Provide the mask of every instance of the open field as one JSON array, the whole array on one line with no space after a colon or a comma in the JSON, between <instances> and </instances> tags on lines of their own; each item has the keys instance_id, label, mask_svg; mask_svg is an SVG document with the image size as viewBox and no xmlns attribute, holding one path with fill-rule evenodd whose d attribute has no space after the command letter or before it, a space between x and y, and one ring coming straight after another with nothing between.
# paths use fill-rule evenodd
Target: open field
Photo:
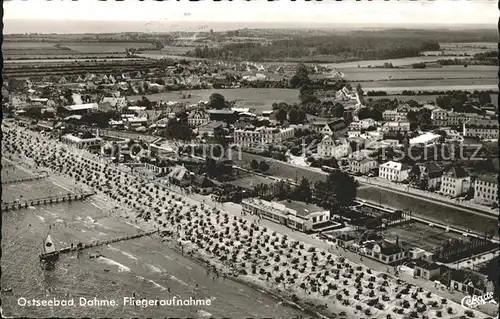
<instances>
[{"instance_id":1,"label":"open field","mask_svg":"<svg viewBox=\"0 0 500 319\"><path fill-rule=\"evenodd\" d=\"M426 224L415 221L407 224L391 226L382 232L382 236L391 240L396 240L396 238L418 248L431 252L436 248L441 247L446 240L455 239L459 239L466 240L467 238L451 232L447 232L440 228L432 227Z\"/></svg>"},{"instance_id":2,"label":"open field","mask_svg":"<svg viewBox=\"0 0 500 319\"><path fill-rule=\"evenodd\" d=\"M200 101L208 101L211 94L214 93L220 93L229 101L235 100L237 107L246 107L255 109L257 111L272 110L272 103L286 102L291 103L298 102L298 90L292 89L275 89L271 88L253 89L239 88L241 89L215 89L195 90L177 91L146 95L151 101L165 100L172 101L181 101L191 103L196 103ZM142 98L142 96L128 96L128 100L138 100ZM191 94L191 98L183 99L182 97L183 93L185 95Z\"/></svg>"},{"instance_id":3,"label":"open field","mask_svg":"<svg viewBox=\"0 0 500 319\"><path fill-rule=\"evenodd\" d=\"M147 43L78 43L62 44L65 46L76 52L81 53L103 53L124 52L128 48L137 48L152 47L151 43L145 42Z\"/></svg>"},{"instance_id":4,"label":"open field","mask_svg":"<svg viewBox=\"0 0 500 319\"><path fill-rule=\"evenodd\" d=\"M498 79L494 78L487 79L458 79L436 80L409 80L383 81L361 82L360 83L365 92L372 91L384 91L392 93L399 93L404 90L423 91L436 91L459 90L465 90L469 91L480 90L498 90Z\"/></svg>"},{"instance_id":5,"label":"open field","mask_svg":"<svg viewBox=\"0 0 500 319\"><path fill-rule=\"evenodd\" d=\"M94 56L82 58L74 58L74 56L68 56L68 58L41 59L27 59L7 60L3 62L6 64L14 64L18 65L27 64L37 63L54 64L64 64L78 62L96 62L119 61L140 61L145 60L140 58L130 58L123 56L124 57L117 56L107 57L103 57L100 55L102 57L94 57Z\"/></svg>"},{"instance_id":6,"label":"open field","mask_svg":"<svg viewBox=\"0 0 500 319\"><path fill-rule=\"evenodd\" d=\"M339 71L343 72L347 81L376 81L404 79L456 79L493 78L498 79L498 66L479 66L473 65L466 68L462 66L445 66L441 68L437 68L415 69L411 68L399 69L377 68L340 68Z\"/></svg>"},{"instance_id":7,"label":"open field","mask_svg":"<svg viewBox=\"0 0 500 319\"><path fill-rule=\"evenodd\" d=\"M76 56L86 54L96 54L125 53L125 48L132 48L151 47L151 43L147 42L142 43L128 42L120 43L104 42L100 43L94 42L70 42L66 43L62 42L13 42L5 41L2 47L4 58L13 58L11 59L26 57L38 58L49 57L59 57Z\"/></svg>"},{"instance_id":8,"label":"open field","mask_svg":"<svg viewBox=\"0 0 500 319\"><path fill-rule=\"evenodd\" d=\"M384 98L392 99L396 99L404 101L414 100L421 103L426 103L430 101L435 102L436 98L440 95L413 95L415 96L407 95L391 95L387 96L365 96L365 100L370 98L375 99L386 99ZM492 102L497 108L498 106L498 94L490 94Z\"/></svg>"},{"instance_id":9,"label":"open field","mask_svg":"<svg viewBox=\"0 0 500 319\"><path fill-rule=\"evenodd\" d=\"M275 182L269 179L260 176L247 173L240 172L241 176L241 177L233 181L227 182L230 184L244 188L248 188L252 189L259 184L264 184L268 185L276 183Z\"/></svg>"}]
</instances>

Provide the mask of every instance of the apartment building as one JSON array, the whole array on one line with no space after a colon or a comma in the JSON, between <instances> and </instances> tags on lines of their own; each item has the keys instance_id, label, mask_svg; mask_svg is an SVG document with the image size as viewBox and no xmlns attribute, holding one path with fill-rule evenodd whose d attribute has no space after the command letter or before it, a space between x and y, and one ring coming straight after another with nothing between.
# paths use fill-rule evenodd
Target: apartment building
<instances>
[{"instance_id":1,"label":"apartment building","mask_svg":"<svg viewBox=\"0 0 500 319\"><path fill-rule=\"evenodd\" d=\"M270 145L279 145L283 142L289 139L294 137L294 128L290 127L289 128L269 127L260 127L248 126L242 129L236 129L234 132L234 143L238 145L242 148L257 149L266 148Z\"/></svg>"},{"instance_id":2,"label":"apartment building","mask_svg":"<svg viewBox=\"0 0 500 319\"><path fill-rule=\"evenodd\" d=\"M471 178L467 171L466 171L461 167L452 167L443 173L440 189L440 193L453 197L457 197L462 195L468 192L471 186Z\"/></svg>"},{"instance_id":3,"label":"apartment building","mask_svg":"<svg viewBox=\"0 0 500 319\"><path fill-rule=\"evenodd\" d=\"M350 151L350 146L347 140L345 138L343 141L339 140L336 140L329 135L325 135L321 142L318 144L317 151L318 155L322 157L334 157L337 159L348 155Z\"/></svg>"},{"instance_id":4,"label":"apartment building","mask_svg":"<svg viewBox=\"0 0 500 319\"><path fill-rule=\"evenodd\" d=\"M463 135L467 137L476 137L482 139L498 139L499 131L499 125L498 120L478 119L471 119L463 124Z\"/></svg>"},{"instance_id":5,"label":"apartment building","mask_svg":"<svg viewBox=\"0 0 500 319\"><path fill-rule=\"evenodd\" d=\"M365 119L353 122L350 123L349 128L350 131L360 131L364 129L366 130L367 129L371 127L375 127L377 123L376 121L370 118L366 118L368 119Z\"/></svg>"},{"instance_id":6,"label":"apartment building","mask_svg":"<svg viewBox=\"0 0 500 319\"><path fill-rule=\"evenodd\" d=\"M474 202L485 205L491 205L494 203L498 203L498 176L482 175L475 179L474 186Z\"/></svg>"},{"instance_id":7,"label":"apartment building","mask_svg":"<svg viewBox=\"0 0 500 319\"><path fill-rule=\"evenodd\" d=\"M384 121L399 122L407 121L407 112L398 110L387 110L382 113L382 116L384 120Z\"/></svg>"},{"instance_id":8,"label":"apartment building","mask_svg":"<svg viewBox=\"0 0 500 319\"><path fill-rule=\"evenodd\" d=\"M434 125L443 127L444 126L459 126L471 119L480 118L481 116L475 113L460 113L451 111L447 111L442 109L435 109L431 111L431 119Z\"/></svg>"},{"instance_id":9,"label":"apartment building","mask_svg":"<svg viewBox=\"0 0 500 319\"><path fill-rule=\"evenodd\" d=\"M397 133L395 132L405 133L410 131L410 123L401 121L402 122L389 121L391 122L387 122L382 125L382 132L387 133Z\"/></svg>"},{"instance_id":10,"label":"apartment building","mask_svg":"<svg viewBox=\"0 0 500 319\"><path fill-rule=\"evenodd\" d=\"M371 170L377 167L378 165L377 161L375 159L369 158L362 158L364 159L356 158L353 158L349 159L349 167L351 171L351 172L356 173L366 174Z\"/></svg>"},{"instance_id":11,"label":"apartment building","mask_svg":"<svg viewBox=\"0 0 500 319\"><path fill-rule=\"evenodd\" d=\"M391 181L397 182L401 182L407 179L410 171L410 167L402 163L391 161L389 161L379 166L379 177Z\"/></svg>"}]
</instances>

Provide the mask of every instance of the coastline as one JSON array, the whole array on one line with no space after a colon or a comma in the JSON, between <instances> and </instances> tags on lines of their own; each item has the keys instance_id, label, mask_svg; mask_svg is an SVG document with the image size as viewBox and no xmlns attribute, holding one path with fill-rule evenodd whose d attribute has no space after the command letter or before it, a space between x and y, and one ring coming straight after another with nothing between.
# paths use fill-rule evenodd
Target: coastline
<instances>
[{"instance_id":1,"label":"coastline","mask_svg":"<svg viewBox=\"0 0 500 319\"><path fill-rule=\"evenodd\" d=\"M137 220L137 226L170 231L177 234L177 239L168 241L182 250L194 248L193 257L205 265L212 265L224 273L231 273L231 269L240 271L241 275L235 276L235 279L258 290L263 290L282 299L292 298L286 291L293 292L299 301L299 305L319 316L326 312L329 319L336 315L333 311L329 312L324 311L316 312L319 307L326 303L336 311L342 309L351 317L367 316L371 318L377 318L388 313L395 318L402 318L405 311L395 313L394 306L401 307L401 301L409 302L401 294L411 293L414 300L419 297L427 302L439 300L440 296L408 284L401 280L396 280L379 271L373 271L369 268L333 254L326 256L326 252L311 245L288 240L287 236L273 230L253 224L245 226L245 222L234 215L216 209L212 211L196 200L165 187L158 187L135 174L125 174L118 166L110 165L107 170L101 167L107 163L98 157L63 145L62 149L70 151L57 161L67 163L60 168L62 172L69 167L76 168L89 165L82 163L86 161L96 168L81 175L81 180L94 187L105 180L105 172L110 172L114 176L118 175L128 181L126 192L139 198L131 197L136 211L149 212L148 217L142 220L142 213L138 215L130 208L131 204L126 200L122 201L121 183L116 184L115 194L108 196L98 190L96 197L101 198L108 203L107 207L120 207L121 214ZM294 276L287 273L287 279L294 278L287 291L283 280L283 291L277 276L280 270L278 266L286 267ZM387 292L379 310L368 303L368 291L373 299L375 290L377 288L377 295L382 296L378 291ZM166 209L161 209L162 205L158 206L156 215L151 205L156 205L162 195L172 199L167 204L163 203ZM296 265L292 259L296 256L303 256L303 266L293 268L287 267L286 262L292 260L291 264L298 266L298 257ZM261 279L254 269L254 275L248 275L249 265L259 266L261 278L267 272L267 280ZM274 246L275 256L266 254L261 255L257 245L268 248ZM229 268L226 264L232 251L234 261L241 265ZM460 305L451 303L441 306L438 310L452 305L454 314L458 314ZM156 216L165 216L165 225L155 226ZM54 178L68 179L65 182L76 181L65 175L59 175ZM216 244L218 251L214 247L211 239L219 239L220 245ZM245 253L252 259L245 265L248 258L240 259ZM20 156L21 161L33 160L25 156ZM273 276L278 284L271 284L269 280ZM52 146L61 147L58 143L51 140ZM95 183L90 178L90 173L96 176ZM328 289L337 290L333 295L328 293ZM349 279L356 277L357 286ZM156 204L154 200L154 188L156 188ZM398 289L403 289L397 294L401 297L394 296ZM264 257L265 264L258 261ZM238 227L244 230L239 235ZM222 235L225 228L228 236ZM383 290L384 283L389 291ZM415 305L424 303L424 301L418 301ZM219 223L221 217L226 220ZM49 161L54 167L58 165ZM263 242L258 240L267 237ZM111 209L113 215L117 212ZM336 278L332 282L334 273ZM330 288L331 284L337 288ZM213 223L216 218L218 223ZM326 288L327 294L323 293Z\"/></svg>"}]
</instances>

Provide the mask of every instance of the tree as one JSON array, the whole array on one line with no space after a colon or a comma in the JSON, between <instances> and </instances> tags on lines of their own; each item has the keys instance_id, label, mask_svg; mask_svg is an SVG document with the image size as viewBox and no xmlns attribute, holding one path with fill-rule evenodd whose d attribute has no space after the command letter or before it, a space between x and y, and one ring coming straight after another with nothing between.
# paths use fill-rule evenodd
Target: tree
<instances>
[{"instance_id":1,"label":"tree","mask_svg":"<svg viewBox=\"0 0 500 319\"><path fill-rule=\"evenodd\" d=\"M144 107L146 107L147 110L152 110L152 103L146 96L142 96L142 98L139 102L138 105Z\"/></svg>"},{"instance_id":2,"label":"tree","mask_svg":"<svg viewBox=\"0 0 500 319\"><path fill-rule=\"evenodd\" d=\"M344 112L345 110L343 105L338 105L340 106L335 105L334 109L334 113L333 111L335 117L340 118L344 116Z\"/></svg>"},{"instance_id":3,"label":"tree","mask_svg":"<svg viewBox=\"0 0 500 319\"><path fill-rule=\"evenodd\" d=\"M262 172L266 172L269 168L269 165L264 161L260 161L259 165L258 163L258 167Z\"/></svg>"},{"instance_id":4,"label":"tree","mask_svg":"<svg viewBox=\"0 0 500 319\"><path fill-rule=\"evenodd\" d=\"M478 97L480 105L482 106L488 103L491 103L491 97L489 93L487 92L480 92Z\"/></svg>"},{"instance_id":5,"label":"tree","mask_svg":"<svg viewBox=\"0 0 500 319\"><path fill-rule=\"evenodd\" d=\"M306 178L302 178L300 184L293 189L292 195L293 199L309 203L311 201L312 197L312 193L311 186L309 182Z\"/></svg>"},{"instance_id":6,"label":"tree","mask_svg":"<svg viewBox=\"0 0 500 319\"><path fill-rule=\"evenodd\" d=\"M226 102L224 96L218 93L212 93L209 98L209 100L208 107L211 108L218 110L225 108L226 104Z\"/></svg>"},{"instance_id":7,"label":"tree","mask_svg":"<svg viewBox=\"0 0 500 319\"><path fill-rule=\"evenodd\" d=\"M257 170L259 168L259 164L257 160L253 159L251 162L251 167L253 170Z\"/></svg>"},{"instance_id":8,"label":"tree","mask_svg":"<svg viewBox=\"0 0 500 319\"><path fill-rule=\"evenodd\" d=\"M299 114L297 109L296 108L292 108L288 113L288 116L290 124L299 124Z\"/></svg>"},{"instance_id":9,"label":"tree","mask_svg":"<svg viewBox=\"0 0 500 319\"><path fill-rule=\"evenodd\" d=\"M285 108L281 108L276 111L276 120L280 123L282 124L287 118L287 112Z\"/></svg>"},{"instance_id":10,"label":"tree","mask_svg":"<svg viewBox=\"0 0 500 319\"><path fill-rule=\"evenodd\" d=\"M412 181L416 181L420 179L421 172L420 170L420 166L418 165L413 165L409 173L409 180Z\"/></svg>"},{"instance_id":11,"label":"tree","mask_svg":"<svg viewBox=\"0 0 500 319\"><path fill-rule=\"evenodd\" d=\"M407 120L411 123L416 123L417 121L417 112L410 110L407 114Z\"/></svg>"},{"instance_id":12,"label":"tree","mask_svg":"<svg viewBox=\"0 0 500 319\"><path fill-rule=\"evenodd\" d=\"M323 205L328 208L339 207L346 207L351 205L357 194L357 184L354 178L341 171L335 171L330 173L325 182L320 181L315 184L315 195Z\"/></svg>"}]
</instances>

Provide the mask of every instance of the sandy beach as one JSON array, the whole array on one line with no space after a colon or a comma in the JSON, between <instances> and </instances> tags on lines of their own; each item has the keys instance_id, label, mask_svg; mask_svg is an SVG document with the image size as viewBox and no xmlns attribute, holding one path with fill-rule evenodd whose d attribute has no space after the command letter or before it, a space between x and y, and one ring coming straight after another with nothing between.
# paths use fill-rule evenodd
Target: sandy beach
<instances>
[{"instance_id":1,"label":"sandy beach","mask_svg":"<svg viewBox=\"0 0 500 319\"><path fill-rule=\"evenodd\" d=\"M207 272L214 276L227 276L283 298L284 302L296 305L325 318L343 317L354 318L452 318L464 315L479 318L488 318L485 314L475 310L465 310L461 305L403 281L388 274L375 271L336 255L303 242L293 240L260 224L258 220L251 222L173 191L166 182L145 180L99 158L83 150L76 149L25 128L15 127L4 129L4 152L10 155L13 165L19 165L35 174L42 169L51 171L51 180L70 190L92 190L111 215L124 219L145 231L159 229L169 235L164 237L165 244L177 248L186 255L190 255L207 266Z\"/></svg>"}]
</instances>

